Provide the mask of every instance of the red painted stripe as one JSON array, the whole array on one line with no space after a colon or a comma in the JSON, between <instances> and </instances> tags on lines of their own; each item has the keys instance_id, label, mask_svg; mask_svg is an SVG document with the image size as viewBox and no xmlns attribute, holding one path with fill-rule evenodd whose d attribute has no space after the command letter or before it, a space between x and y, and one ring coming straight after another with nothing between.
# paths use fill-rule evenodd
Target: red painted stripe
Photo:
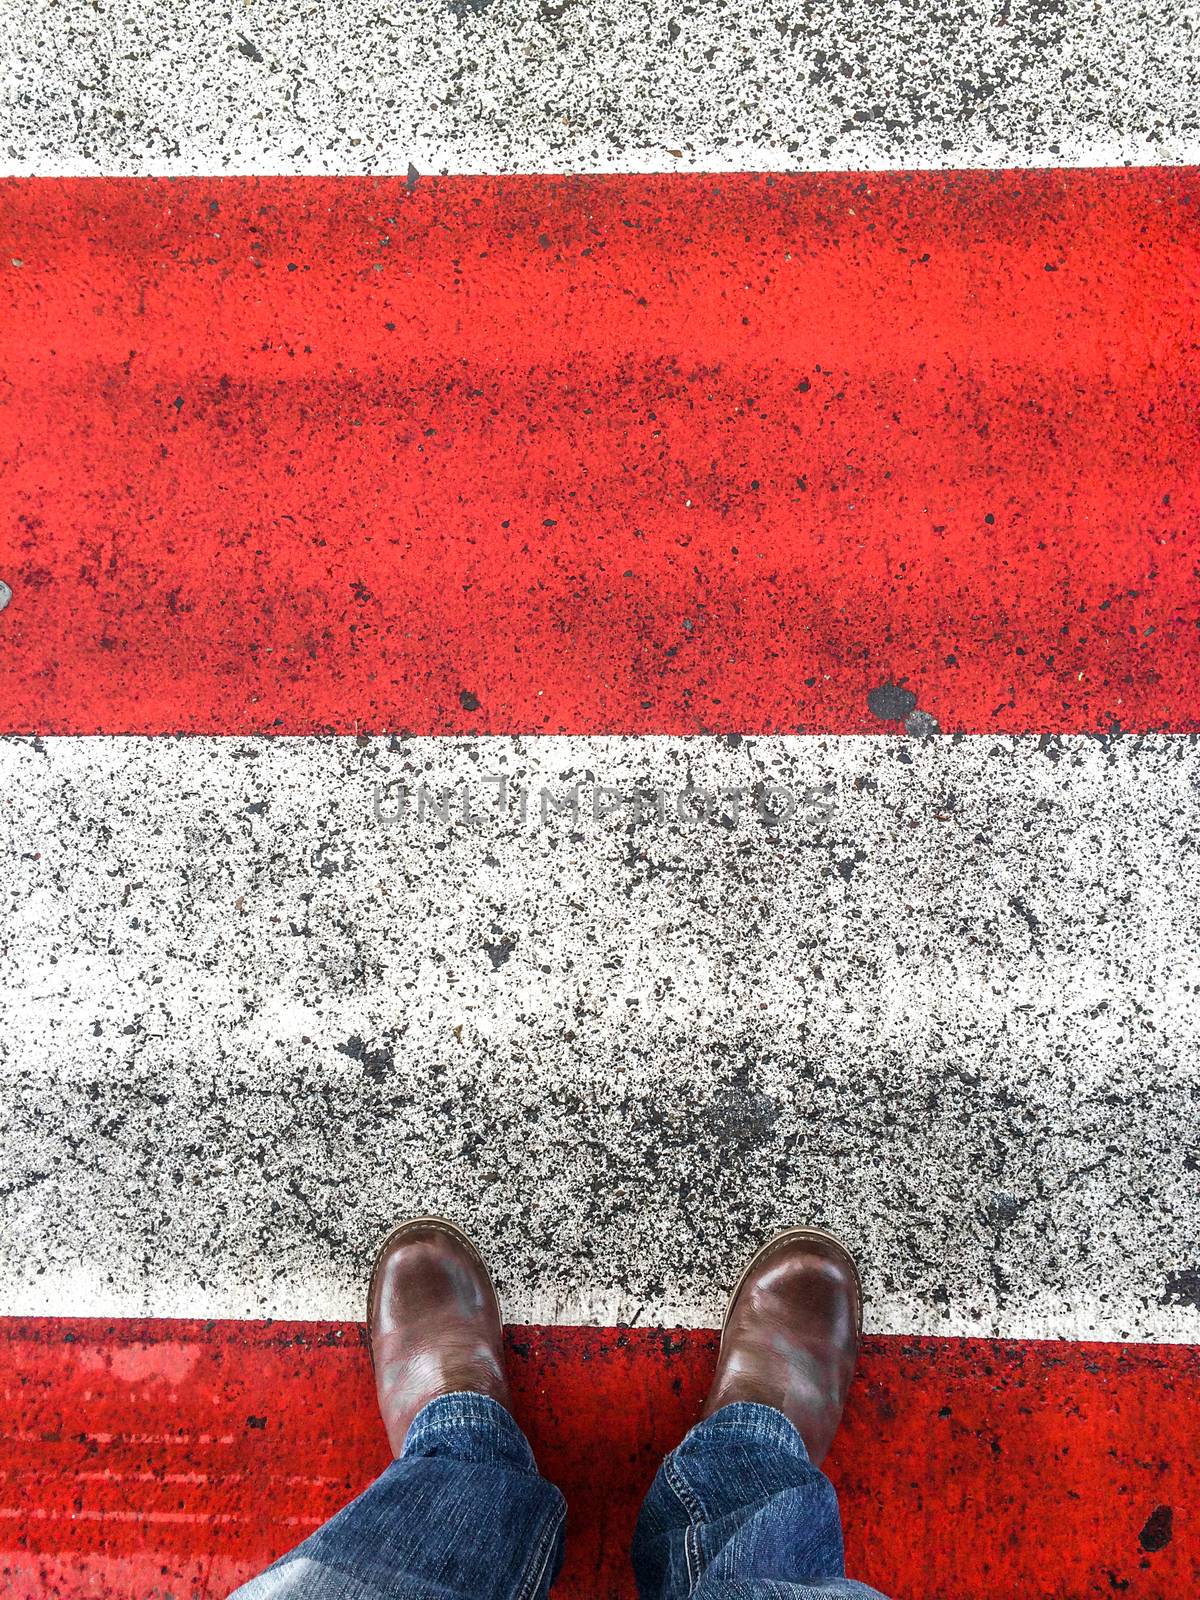
<instances>
[{"instance_id":1,"label":"red painted stripe","mask_svg":"<svg viewBox=\"0 0 1200 1600\"><path fill-rule=\"evenodd\" d=\"M0 1487L0 1595L68 1598L84 1593L123 1600L159 1593L219 1596L292 1544L368 1482L387 1460L359 1329L337 1325L11 1320L0 1324L4 1347ZM1012 1600L1013 1595L1173 1597L1200 1592L1200 1470L1195 1447L1200 1388L1200 1350L1191 1347L998 1343L870 1338L831 1471L841 1490L851 1572L906 1600ZM570 1556L560 1594L590 1600L632 1594L625 1554L636 1506L659 1460L695 1417L714 1357L715 1334L539 1328L513 1330L510 1346L520 1411L545 1473L564 1487L570 1507Z\"/></svg>"},{"instance_id":2,"label":"red painted stripe","mask_svg":"<svg viewBox=\"0 0 1200 1600\"><path fill-rule=\"evenodd\" d=\"M1200 519L1200 176L1195 169L1123 171L421 180L309 179L11 181L3 187L5 325L1 575L16 592L0 623L4 727L45 732L881 730L865 698L880 683L906 682L946 730L1200 729L1198 526Z\"/></svg>"}]
</instances>

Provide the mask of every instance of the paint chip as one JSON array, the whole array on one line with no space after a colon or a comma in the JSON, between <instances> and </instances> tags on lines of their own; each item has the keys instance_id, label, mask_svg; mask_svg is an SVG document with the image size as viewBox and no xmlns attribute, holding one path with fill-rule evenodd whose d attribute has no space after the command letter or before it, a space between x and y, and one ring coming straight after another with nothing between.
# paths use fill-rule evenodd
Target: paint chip
<instances>
[{"instance_id":1,"label":"paint chip","mask_svg":"<svg viewBox=\"0 0 1200 1600\"><path fill-rule=\"evenodd\" d=\"M1148 1517L1139 1535L1139 1543L1144 1550L1152 1553L1160 1550L1170 1543L1173 1536L1173 1508L1166 1505L1159 1505Z\"/></svg>"},{"instance_id":2,"label":"paint chip","mask_svg":"<svg viewBox=\"0 0 1200 1600\"><path fill-rule=\"evenodd\" d=\"M917 706L917 696L912 690L893 684L883 684L869 691L867 697L868 708L874 716L884 721L903 721L911 716Z\"/></svg>"},{"instance_id":3,"label":"paint chip","mask_svg":"<svg viewBox=\"0 0 1200 1600\"><path fill-rule=\"evenodd\" d=\"M12 597L12 591L10 586L2 580L0 580L0 610L3 610L9 603Z\"/></svg>"},{"instance_id":4,"label":"paint chip","mask_svg":"<svg viewBox=\"0 0 1200 1600\"><path fill-rule=\"evenodd\" d=\"M495 942L484 941L483 947L492 962L492 971L498 971L510 958L516 947L516 941L514 937L505 935Z\"/></svg>"}]
</instances>

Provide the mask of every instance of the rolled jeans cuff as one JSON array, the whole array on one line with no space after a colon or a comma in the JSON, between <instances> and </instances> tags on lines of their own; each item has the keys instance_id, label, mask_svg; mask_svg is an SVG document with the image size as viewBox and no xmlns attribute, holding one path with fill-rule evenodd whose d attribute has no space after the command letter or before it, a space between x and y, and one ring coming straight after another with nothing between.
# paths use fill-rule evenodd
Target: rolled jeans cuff
<instances>
[{"instance_id":1,"label":"rolled jeans cuff","mask_svg":"<svg viewBox=\"0 0 1200 1600\"><path fill-rule=\"evenodd\" d=\"M417 1457L450 1456L460 1461L484 1464L499 1462L516 1470L536 1477L537 1469L532 1450L512 1415L496 1400L475 1392L458 1392L436 1397L419 1411L411 1424L399 1460Z\"/></svg>"},{"instance_id":2,"label":"rolled jeans cuff","mask_svg":"<svg viewBox=\"0 0 1200 1600\"><path fill-rule=\"evenodd\" d=\"M811 1464L807 1449L799 1432L782 1412L769 1405L753 1402L734 1402L721 1408L692 1428L677 1448L677 1453L726 1440L733 1434L739 1442L759 1444L772 1447L806 1464Z\"/></svg>"}]
</instances>

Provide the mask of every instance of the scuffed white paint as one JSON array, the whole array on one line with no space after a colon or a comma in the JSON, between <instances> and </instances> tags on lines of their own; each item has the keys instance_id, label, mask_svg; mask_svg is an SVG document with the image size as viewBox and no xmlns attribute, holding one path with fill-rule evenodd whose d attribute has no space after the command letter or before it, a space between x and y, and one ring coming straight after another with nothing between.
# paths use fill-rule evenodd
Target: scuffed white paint
<instances>
[{"instance_id":1,"label":"scuffed white paint","mask_svg":"<svg viewBox=\"0 0 1200 1600\"><path fill-rule=\"evenodd\" d=\"M1200 159L1200 58L1197 7L1164 0L1066 0L1059 6L1024 0L965 0L952 6L821 0L764 8L746 1L675 9L621 0L539 5L526 0L401 0L383 7L357 0L322 6L287 0L232 5L223 0L102 0L30 5L6 0L2 16L9 54L0 124L0 158L10 174L72 175L419 173L940 168L1195 163Z\"/></svg>"},{"instance_id":2,"label":"scuffed white paint","mask_svg":"<svg viewBox=\"0 0 1200 1600\"><path fill-rule=\"evenodd\" d=\"M804 1219L838 1228L862 1256L875 1330L1178 1340L1200 1339L1200 1309L1189 1301L1200 1221L1194 1159L1200 1135L1200 909L1194 887L1200 747L1188 736L1114 739L895 738L59 739L0 743L0 785L12 852L3 890L0 1309L10 1313L357 1317L372 1244L395 1218L429 1209L450 1213L479 1236L514 1320L713 1324L745 1250L778 1225ZM742 821L632 820L622 797L589 814L596 783L629 793L723 786L748 791ZM474 821L374 820L375 783L400 783L473 795ZM800 797L787 824L764 828L755 811L765 783ZM519 793L566 795L578 785L580 819L534 803L521 821ZM497 774L511 779L509 816L496 815Z\"/></svg>"}]
</instances>

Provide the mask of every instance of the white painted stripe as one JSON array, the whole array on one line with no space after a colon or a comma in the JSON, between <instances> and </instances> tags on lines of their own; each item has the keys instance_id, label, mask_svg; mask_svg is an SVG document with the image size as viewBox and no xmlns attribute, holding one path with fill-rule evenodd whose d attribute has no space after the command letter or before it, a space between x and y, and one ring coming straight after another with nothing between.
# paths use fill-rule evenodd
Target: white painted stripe
<instances>
[{"instance_id":1,"label":"white painted stripe","mask_svg":"<svg viewBox=\"0 0 1200 1600\"><path fill-rule=\"evenodd\" d=\"M1200 161L1200 56L1196 5L1169 0L986 0L961 0L953 6L881 5L875 0L817 0L765 8L751 1L675 10L621 0L532 4L529 0L397 0L384 6L353 0L326 7L279 0L251 5L212 0L61 0L53 5L7 4L4 22L10 54L0 141L5 171L28 174L400 173L589 171L859 169L1193 163Z\"/></svg>"},{"instance_id":2,"label":"white painted stripe","mask_svg":"<svg viewBox=\"0 0 1200 1600\"><path fill-rule=\"evenodd\" d=\"M4 1150L0 1306L21 1313L357 1316L372 1243L397 1216L437 1209L474 1229L493 1261L514 1319L712 1323L747 1246L782 1223L808 1219L836 1227L863 1254L874 1328L910 1332L1199 1339L1200 915L1194 883L1200 744L1185 735L1135 739L599 738L329 740L71 738L0 745L0 776L14 852L5 888ZM386 778L460 787L481 814L471 824L373 820L372 784ZM625 796L688 785L747 789L741 822L630 820ZM764 829L755 802L783 804L767 781L800 797L788 823ZM487 776L502 774L536 799L523 823L514 787L503 819ZM540 817L540 790L562 799L579 783L582 814ZM593 784L612 785L612 816L592 819Z\"/></svg>"}]
</instances>

